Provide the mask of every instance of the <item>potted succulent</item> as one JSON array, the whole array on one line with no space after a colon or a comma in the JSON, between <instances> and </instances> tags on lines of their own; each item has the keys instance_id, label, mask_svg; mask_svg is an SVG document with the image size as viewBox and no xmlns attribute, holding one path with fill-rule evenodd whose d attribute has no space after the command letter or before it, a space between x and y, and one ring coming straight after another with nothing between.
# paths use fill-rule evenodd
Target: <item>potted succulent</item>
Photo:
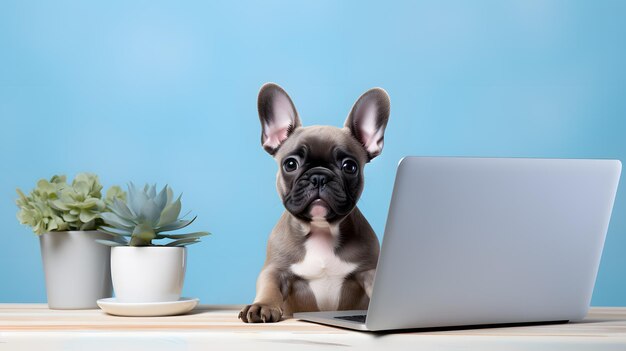
<instances>
[{"instance_id":1,"label":"potted succulent","mask_svg":"<svg viewBox=\"0 0 626 351\"><path fill-rule=\"evenodd\" d=\"M97 240L101 243L111 247L111 270L116 303L145 303L178 301L181 295L186 267L187 245L198 243L200 237L208 235L208 232L196 232L184 234L173 234L169 232L183 228L192 223L196 218L187 219L179 218L181 207L181 195L175 198L172 189L167 185L157 193L155 185L138 188L132 182L128 186L128 203L115 198L109 206L110 212L103 213L102 217L108 225L100 226L100 230L115 236L115 240ZM171 241L160 245L153 241L168 239Z\"/></svg>"},{"instance_id":2,"label":"potted succulent","mask_svg":"<svg viewBox=\"0 0 626 351\"><path fill-rule=\"evenodd\" d=\"M39 237L41 252L45 275L48 306L53 309L82 309L97 308L96 301L101 298L111 296L112 292L110 272L110 250L96 243L96 239L110 239L111 235L95 230L104 223L101 214L107 210L107 203L112 203L114 199L122 201L126 194L117 186L111 187L103 199L101 193L102 187L96 175L82 172L76 176L70 185L64 175L55 175L49 180L41 179L28 195L17 189L18 197L16 203L19 209L17 216L20 223L30 226Z\"/></svg>"}]
</instances>

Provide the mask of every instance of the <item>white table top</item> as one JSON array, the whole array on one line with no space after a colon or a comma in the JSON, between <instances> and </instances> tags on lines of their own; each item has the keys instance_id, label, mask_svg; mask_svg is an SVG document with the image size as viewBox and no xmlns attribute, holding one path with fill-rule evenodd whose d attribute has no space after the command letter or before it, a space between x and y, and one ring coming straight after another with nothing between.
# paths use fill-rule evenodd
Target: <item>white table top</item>
<instances>
[{"instance_id":1,"label":"white table top","mask_svg":"<svg viewBox=\"0 0 626 351\"><path fill-rule=\"evenodd\" d=\"M365 333L323 326L290 319L271 324L244 324L236 318L240 306L213 306L201 305L187 315L167 317L117 317L108 315L100 310L49 310L45 304L0 304L0 350L170 350L206 350L210 348L221 350L285 350L298 351L353 347L363 350L416 350L420 349L439 350L626 350L626 307L605 308L601 307L592 308L584 322L552 325L395 333Z\"/></svg>"}]
</instances>

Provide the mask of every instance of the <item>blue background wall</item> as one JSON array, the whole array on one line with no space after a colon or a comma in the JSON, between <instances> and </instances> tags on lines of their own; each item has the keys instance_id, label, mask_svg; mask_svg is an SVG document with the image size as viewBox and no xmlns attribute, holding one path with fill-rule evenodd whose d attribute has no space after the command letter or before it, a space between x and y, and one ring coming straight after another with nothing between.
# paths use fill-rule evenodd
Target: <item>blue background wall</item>
<instances>
[{"instance_id":1,"label":"blue background wall","mask_svg":"<svg viewBox=\"0 0 626 351\"><path fill-rule=\"evenodd\" d=\"M184 208L193 209L199 217L193 228L210 230L215 234L191 248L185 295L200 297L203 303L243 303L253 300L255 278L262 264L267 236L282 210L274 189L275 163L260 147L260 131L256 111L256 95L263 82L276 81L291 94L305 124L342 124L353 102L364 90L378 85L388 90L393 104L384 152L367 167L367 186L359 204L378 234L382 235L396 164L403 155L446 155L626 158L626 44L626 1L496 1L368 2L362 1L162 2L148 1L66 2L5 1L0 2L0 224L0 302L45 302L45 290L37 237L15 220L15 187L30 189L38 179L60 172L72 176L81 171L96 172L106 186L132 181L166 183L183 192ZM618 194L592 304L596 305L626 305L626 197L622 188Z\"/></svg>"}]
</instances>

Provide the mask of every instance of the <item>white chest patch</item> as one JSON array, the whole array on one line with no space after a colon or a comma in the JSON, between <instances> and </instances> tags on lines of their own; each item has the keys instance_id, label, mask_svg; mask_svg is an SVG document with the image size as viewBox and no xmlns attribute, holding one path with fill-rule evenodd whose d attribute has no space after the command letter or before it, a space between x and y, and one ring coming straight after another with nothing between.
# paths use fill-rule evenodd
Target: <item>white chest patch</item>
<instances>
[{"instance_id":1,"label":"white chest patch","mask_svg":"<svg viewBox=\"0 0 626 351\"><path fill-rule=\"evenodd\" d=\"M316 300L318 307L321 311L332 311L338 308L342 286L345 277L357 268L357 264L346 262L337 257L334 252L334 246L336 238L327 230L320 230L312 231L305 243L306 254L302 261L291 265L291 269L293 273L307 280Z\"/></svg>"}]
</instances>

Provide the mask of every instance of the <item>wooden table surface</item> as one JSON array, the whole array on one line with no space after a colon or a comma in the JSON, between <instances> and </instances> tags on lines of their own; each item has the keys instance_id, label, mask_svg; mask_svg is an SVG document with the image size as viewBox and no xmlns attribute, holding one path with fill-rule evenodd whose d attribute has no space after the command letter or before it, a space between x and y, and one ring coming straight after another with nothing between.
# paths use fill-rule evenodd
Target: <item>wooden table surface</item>
<instances>
[{"instance_id":1,"label":"wooden table surface","mask_svg":"<svg viewBox=\"0 0 626 351\"><path fill-rule=\"evenodd\" d=\"M434 331L395 333L365 333L323 326L290 319L271 324L244 324L236 318L240 306L213 306L201 305L187 315L166 317L122 317L110 316L99 310L49 310L45 304L0 304L0 350L152 350L240 350L253 348L257 350L312 350L358 348L362 350L376 349L441 350L626 350L626 308L594 307L583 322L553 325Z\"/></svg>"}]
</instances>

